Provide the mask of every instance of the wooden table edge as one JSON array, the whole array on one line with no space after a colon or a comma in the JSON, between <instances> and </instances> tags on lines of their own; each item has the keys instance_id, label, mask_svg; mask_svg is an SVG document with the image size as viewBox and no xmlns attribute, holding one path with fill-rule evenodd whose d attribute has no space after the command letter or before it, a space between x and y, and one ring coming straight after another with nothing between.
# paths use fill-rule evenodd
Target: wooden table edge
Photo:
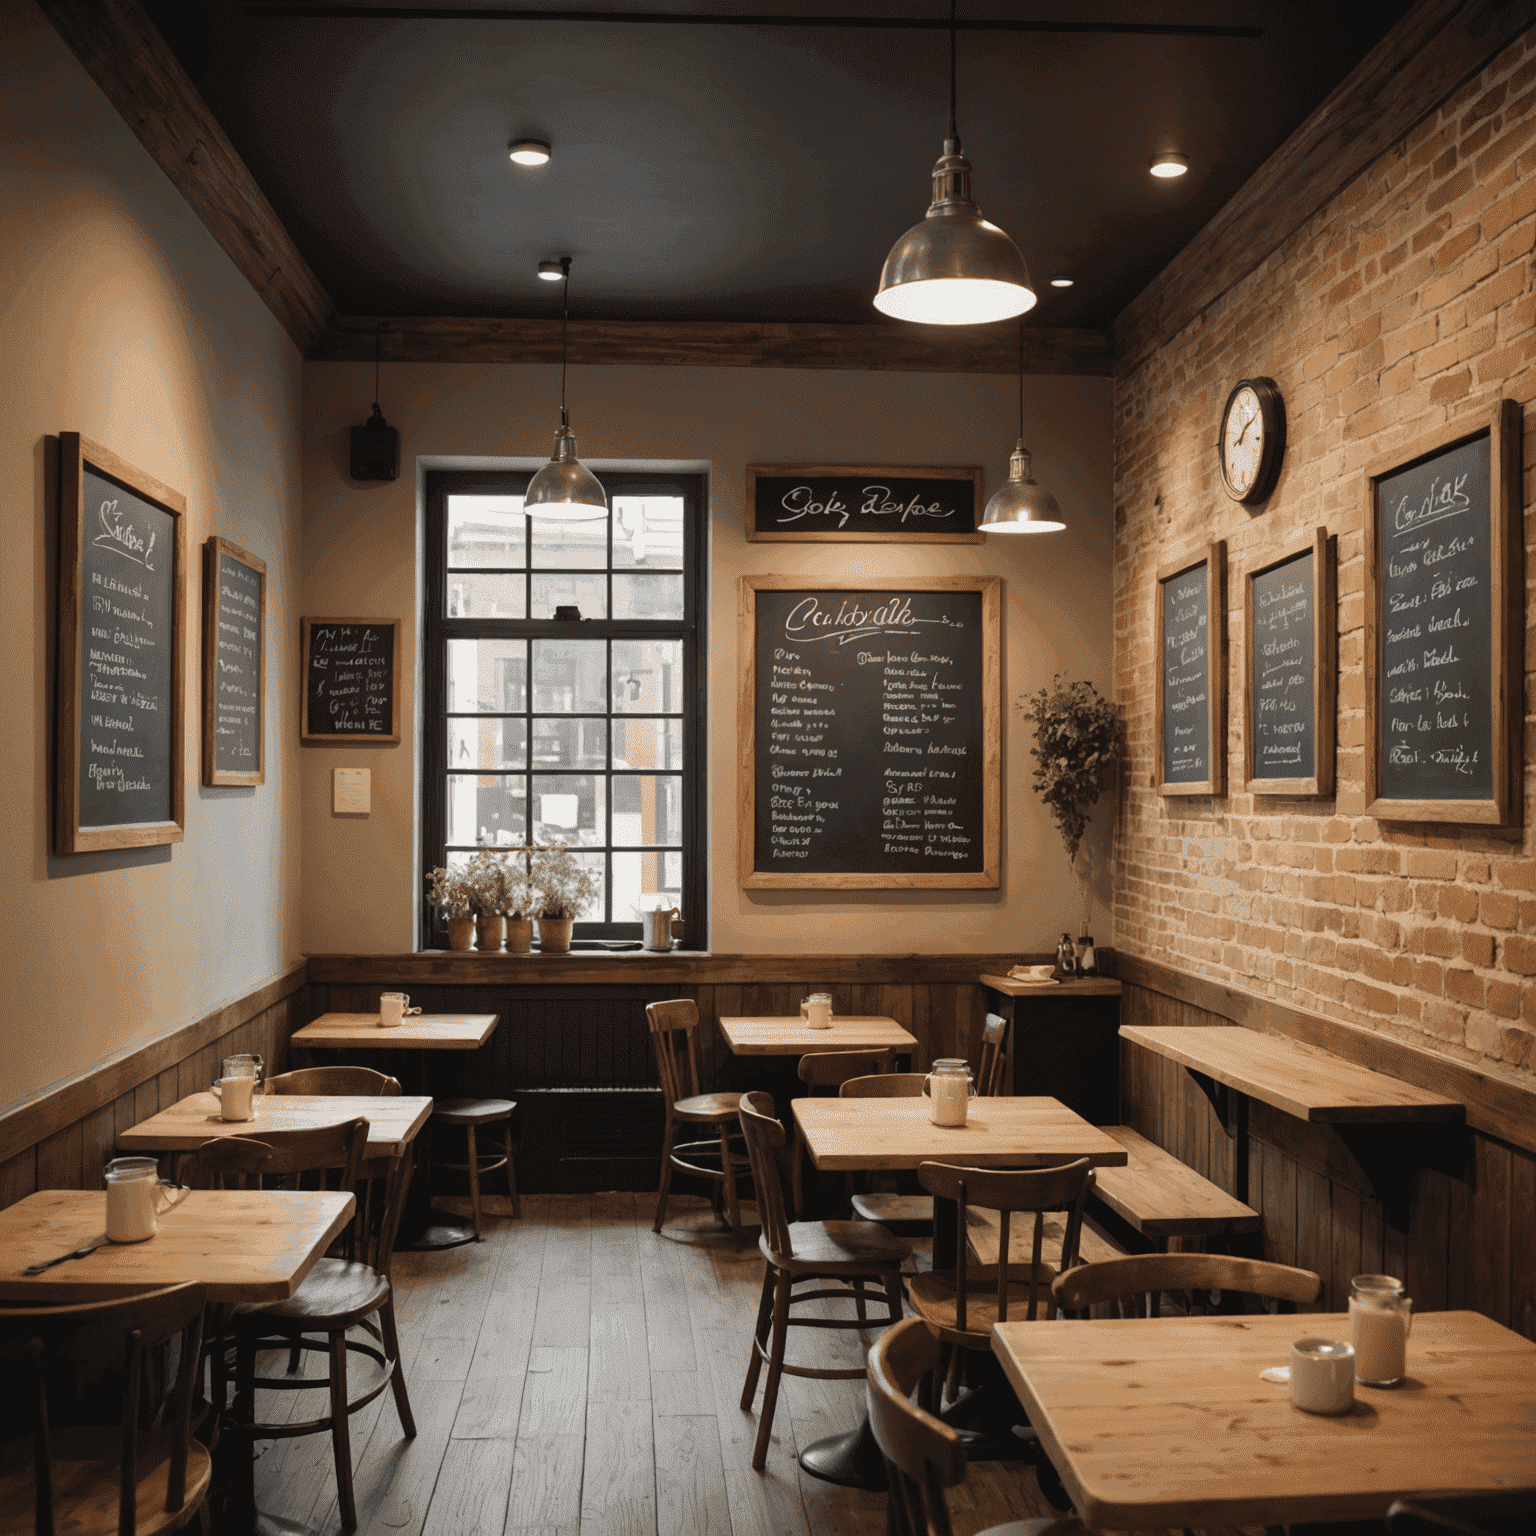
<instances>
[{"instance_id":1,"label":"wooden table edge","mask_svg":"<svg viewBox=\"0 0 1536 1536\"><path fill-rule=\"evenodd\" d=\"M398 1101L416 1099L422 1102L404 1137L399 1139L373 1139L373 1122L369 1120L370 1132L364 1155L367 1159L385 1156L399 1158L420 1133L433 1111L435 1101L431 1095L401 1094ZM183 1154L195 1151L207 1140L220 1139L211 1135L187 1144L167 1145L174 1138L168 1133L142 1133L142 1125L149 1124L148 1120L115 1135L114 1142L118 1149L134 1152L153 1152ZM246 1125L251 1128L243 1133L230 1132L229 1135L244 1134L254 1139L260 1139L260 1119L258 1115L248 1122L226 1122ZM345 1123L347 1117L343 1115L328 1124Z\"/></svg>"},{"instance_id":2,"label":"wooden table edge","mask_svg":"<svg viewBox=\"0 0 1536 1536\"><path fill-rule=\"evenodd\" d=\"M1123 993L1123 984L1116 978L1104 977L1084 978L1070 982L1046 984L1024 982L1019 979L987 973L979 975L979 984L1010 997L1032 996L1047 997L1054 996L1077 997L1120 997Z\"/></svg>"}]
</instances>

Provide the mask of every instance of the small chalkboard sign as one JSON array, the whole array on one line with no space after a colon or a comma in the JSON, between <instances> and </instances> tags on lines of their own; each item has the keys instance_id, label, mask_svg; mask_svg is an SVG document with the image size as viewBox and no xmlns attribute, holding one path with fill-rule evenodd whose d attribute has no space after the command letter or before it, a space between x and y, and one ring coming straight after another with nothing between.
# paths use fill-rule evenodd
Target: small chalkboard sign
<instances>
[{"instance_id":1,"label":"small chalkboard sign","mask_svg":"<svg viewBox=\"0 0 1536 1536\"><path fill-rule=\"evenodd\" d=\"M747 469L746 537L753 542L983 542L986 536L979 528L983 482L981 467L913 467L875 468L817 465L754 465Z\"/></svg>"},{"instance_id":2,"label":"small chalkboard sign","mask_svg":"<svg viewBox=\"0 0 1536 1536\"><path fill-rule=\"evenodd\" d=\"M744 888L996 888L1000 881L1000 587L997 577L938 577L886 580L873 589L856 581L807 583L802 577L744 576L740 580L739 782L744 811L739 823L739 882Z\"/></svg>"},{"instance_id":3,"label":"small chalkboard sign","mask_svg":"<svg viewBox=\"0 0 1536 1536\"><path fill-rule=\"evenodd\" d=\"M1158 571L1155 624L1157 769L1152 781L1162 794L1172 796L1217 795L1225 793L1226 707L1225 543L1217 540L1195 556Z\"/></svg>"},{"instance_id":4,"label":"small chalkboard sign","mask_svg":"<svg viewBox=\"0 0 1536 1536\"><path fill-rule=\"evenodd\" d=\"M301 708L301 741L364 745L399 741L401 653L401 621L394 619L343 618L339 619L305 618L301 621L304 696Z\"/></svg>"},{"instance_id":5,"label":"small chalkboard sign","mask_svg":"<svg viewBox=\"0 0 1536 1536\"><path fill-rule=\"evenodd\" d=\"M1336 684L1336 614L1330 541L1326 528L1317 528L1312 544L1248 572L1244 581L1245 717L1246 790L1249 794L1300 797L1333 794Z\"/></svg>"},{"instance_id":6,"label":"small chalkboard sign","mask_svg":"<svg viewBox=\"0 0 1536 1536\"><path fill-rule=\"evenodd\" d=\"M184 588L183 524L186 504L183 496L76 433L61 433L56 850L62 854L180 842L184 835L183 690Z\"/></svg>"},{"instance_id":7,"label":"small chalkboard sign","mask_svg":"<svg viewBox=\"0 0 1536 1536\"><path fill-rule=\"evenodd\" d=\"M204 545L202 783L212 786L250 786L264 784L264 722L266 566L262 560L219 536L211 536Z\"/></svg>"},{"instance_id":8,"label":"small chalkboard sign","mask_svg":"<svg viewBox=\"0 0 1536 1536\"><path fill-rule=\"evenodd\" d=\"M1517 825L1522 815L1521 733L1524 624L1520 479L1521 422L1519 405L1505 399L1491 413L1464 419L1368 468L1366 475L1365 541L1366 813L1381 819Z\"/></svg>"}]
</instances>

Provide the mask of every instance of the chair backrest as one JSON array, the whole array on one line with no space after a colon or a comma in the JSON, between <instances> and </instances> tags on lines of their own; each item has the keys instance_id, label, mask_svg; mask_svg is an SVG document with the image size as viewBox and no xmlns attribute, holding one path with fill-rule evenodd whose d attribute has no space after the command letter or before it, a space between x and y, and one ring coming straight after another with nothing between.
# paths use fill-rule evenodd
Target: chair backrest
<instances>
[{"instance_id":1,"label":"chair backrest","mask_svg":"<svg viewBox=\"0 0 1536 1536\"><path fill-rule=\"evenodd\" d=\"M1007 1054L1010 1025L1005 1017L989 1013L986 1017L982 1038L982 1047L976 1080L976 1091L979 1096L997 1096L1002 1090Z\"/></svg>"},{"instance_id":2,"label":"chair backrest","mask_svg":"<svg viewBox=\"0 0 1536 1536\"><path fill-rule=\"evenodd\" d=\"M394 1097L401 1095L401 1085L396 1078L366 1067L349 1065L332 1065L294 1070L267 1080L266 1091L268 1095L309 1095Z\"/></svg>"},{"instance_id":3,"label":"chair backrest","mask_svg":"<svg viewBox=\"0 0 1536 1536\"><path fill-rule=\"evenodd\" d=\"M910 1400L916 1384L939 1362L940 1344L920 1317L909 1317L887 1329L869 1350L866 1369L868 1414L871 1431L886 1463L890 1487L892 1528L906 1536L951 1536L951 1526L943 1490L961 1482L966 1474L966 1452L957 1432Z\"/></svg>"},{"instance_id":4,"label":"chair backrest","mask_svg":"<svg viewBox=\"0 0 1536 1536\"><path fill-rule=\"evenodd\" d=\"M790 1257L793 1251L784 1203L778 1156L786 1146L784 1126L773 1116L774 1104L771 1095L761 1091L752 1091L743 1095L739 1111L740 1126L746 1145L755 1189L762 1232L772 1253L784 1257Z\"/></svg>"},{"instance_id":5,"label":"chair backrest","mask_svg":"<svg viewBox=\"0 0 1536 1536\"><path fill-rule=\"evenodd\" d=\"M646 1004L646 1013L661 1084L669 1111L672 1103L699 1093L701 1080L696 1036L699 1020L697 1005L691 998Z\"/></svg>"},{"instance_id":6,"label":"chair backrest","mask_svg":"<svg viewBox=\"0 0 1536 1536\"><path fill-rule=\"evenodd\" d=\"M138 1503L138 1439L140 1424L159 1422L172 1431L171 1452L166 1465L165 1511L178 1511L185 1502L190 1435L190 1407L199 1367L205 1294L203 1283L191 1282L126 1298L81 1306L0 1310L0 1379L7 1385L0 1411L0 1439L32 1438L36 1531L53 1533L55 1493L50 1456L48 1389L67 1389L121 1361L121 1451L117 1526L120 1536L134 1536ZM180 1335L177 1375L157 1402L158 1373L150 1364L152 1352Z\"/></svg>"},{"instance_id":7,"label":"chair backrest","mask_svg":"<svg viewBox=\"0 0 1536 1536\"><path fill-rule=\"evenodd\" d=\"M927 1074L886 1072L878 1075L854 1078L844 1081L839 1087L839 1096L847 1098L902 1097L921 1097Z\"/></svg>"},{"instance_id":8,"label":"chair backrest","mask_svg":"<svg viewBox=\"0 0 1536 1536\"><path fill-rule=\"evenodd\" d=\"M1052 1287L1056 1304L1069 1314L1086 1315L1090 1307L1134 1297L1139 1301L1162 1292L1189 1291L1191 1313L1205 1310L1204 1296L1211 1291L1274 1298L1287 1310L1315 1300L1322 1284L1319 1276L1311 1271L1258 1260L1221 1255L1183 1252L1129 1256L1086 1264L1059 1275Z\"/></svg>"},{"instance_id":9,"label":"chair backrest","mask_svg":"<svg viewBox=\"0 0 1536 1536\"><path fill-rule=\"evenodd\" d=\"M889 1074L894 1066L894 1050L882 1050L820 1052L803 1055L799 1060L798 1074L801 1081L812 1087L839 1087L847 1080L873 1074Z\"/></svg>"},{"instance_id":10,"label":"chair backrest","mask_svg":"<svg viewBox=\"0 0 1536 1536\"><path fill-rule=\"evenodd\" d=\"M998 1321L1007 1321L1010 1274L1010 1217L1014 1211L1034 1212L1033 1248L1030 1269L1027 1320L1035 1320L1042 1288L1040 1281L1045 1212L1068 1211L1058 1269L1065 1272L1077 1262L1083 1211L1093 1175L1088 1159L1083 1158L1061 1166L1016 1171L965 1167L928 1162L918 1166L919 1181L932 1196L957 1201L957 1232L967 1233L967 1210L971 1204L1000 1212L999 1253L997 1275ZM957 1246L956 1299L956 1328L967 1329L967 1244L962 1240Z\"/></svg>"}]
</instances>

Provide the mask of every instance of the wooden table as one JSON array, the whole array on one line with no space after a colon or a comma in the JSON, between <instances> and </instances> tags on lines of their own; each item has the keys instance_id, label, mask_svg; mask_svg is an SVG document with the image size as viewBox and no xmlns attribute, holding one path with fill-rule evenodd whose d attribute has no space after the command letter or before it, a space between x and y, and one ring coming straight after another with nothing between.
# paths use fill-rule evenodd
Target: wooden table
<instances>
[{"instance_id":1,"label":"wooden table","mask_svg":"<svg viewBox=\"0 0 1536 1536\"><path fill-rule=\"evenodd\" d=\"M423 1014L410 1017L397 1028L380 1028L377 1013L335 1013L326 1013L290 1036L290 1046L302 1049L433 1050L474 1050L485 1044L500 1020L497 1014Z\"/></svg>"},{"instance_id":2,"label":"wooden table","mask_svg":"<svg viewBox=\"0 0 1536 1536\"><path fill-rule=\"evenodd\" d=\"M1097 1126L1119 1123L1119 1002L1122 983L1110 977L1096 977L1043 985L1026 983L1004 975L982 974L979 978L987 1010L1011 1021L1005 1093L1045 1094L1058 1099Z\"/></svg>"},{"instance_id":3,"label":"wooden table","mask_svg":"<svg viewBox=\"0 0 1536 1536\"><path fill-rule=\"evenodd\" d=\"M1245 1204L1248 1200L1250 1099L1256 1099L1298 1119L1347 1126L1419 1126L1463 1121L1464 1105L1297 1041L1236 1026L1123 1026L1120 1036L1183 1065L1209 1099L1233 1140L1234 1197ZM1397 1147L1357 1136L1350 1141L1351 1150L1371 1178L1395 1225L1406 1230L1407 1185L1402 1180L1412 1164Z\"/></svg>"},{"instance_id":4,"label":"wooden table","mask_svg":"<svg viewBox=\"0 0 1536 1536\"><path fill-rule=\"evenodd\" d=\"M210 1303L263 1302L288 1298L350 1218L355 1204L353 1195L333 1192L191 1191L159 1217L158 1235L140 1244L106 1244L101 1250L33 1277L20 1275L21 1269L88 1244L105 1232L106 1191L49 1190L35 1193L0 1212L0 1299L33 1304L94 1302L192 1280L205 1283Z\"/></svg>"},{"instance_id":5,"label":"wooden table","mask_svg":"<svg viewBox=\"0 0 1536 1536\"><path fill-rule=\"evenodd\" d=\"M1536 1345L1476 1312L1416 1314L1408 1346L1408 1379L1397 1389L1357 1387L1355 1409L1336 1419L1306 1414L1290 1405L1287 1388L1259 1380L1263 1368L1287 1364L1290 1341L1305 1336L1348 1338L1347 1314L1003 1323L994 1327L993 1347L1084 1522L1097 1529L1277 1525L1296 1522L1380 1519L1398 1496L1433 1498L1536 1489L1536 1417L1532 1411Z\"/></svg>"},{"instance_id":6,"label":"wooden table","mask_svg":"<svg viewBox=\"0 0 1536 1536\"><path fill-rule=\"evenodd\" d=\"M362 1115L370 1123L364 1156L369 1159L397 1158L403 1155L428 1118L434 1101L424 1096L266 1095L256 1097L256 1115L249 1121L223 1121L218 1102L210 1092L191 1095L117 1136L117 1146L127 1151L192 1151L210 1139L239 1136L259 1139L262 1130L306 1129L343 1123Z\"/></svg>"},{"instance_id":7,"label":"wooden table","mask_svg":"<svg viewBox=\"0 0 1536 1536\"><path fill-rule=\"evenodd\" d=\"M887 1050L908 1056L918 1045L916 1038L892 1018L881 1016L834 1016L829 1029L813 1030L801 1016L721 1016L717 1022L732 1053L739 1056L793 1056L830 1051Z\"/></svg>"}]
</instances>

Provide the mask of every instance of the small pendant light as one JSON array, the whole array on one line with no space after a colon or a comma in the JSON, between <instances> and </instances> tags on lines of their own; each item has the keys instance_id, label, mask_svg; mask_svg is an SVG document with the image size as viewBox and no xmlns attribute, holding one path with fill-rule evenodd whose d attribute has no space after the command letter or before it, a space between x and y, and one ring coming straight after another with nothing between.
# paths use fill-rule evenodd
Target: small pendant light
<instances>
[{"instance_id":1,"label":"small pendant light","mask_svg":"<svg viewBox=\"0 0 1536 1536\"><path fill-rule=\"evenodd\" d=\"M1027 312L1038 300L1023 256L1005 231L986 220L971 196L971 163L964 157L956 124L956 55L955 0L951 0L950 55L950 121L944 152L933 170L933 200L924 219L905 233L891 249L883 268L874 307L895 318L927 324L960 325L994 322Z\"/></svg>"},{"instance_id":2,"label":"small pendant light","mask_svg":"<svg viewBox=\"0 0 1536 1536\"><path fill-rule=\"evenodd\" d=\"M550 520L587 521L606 518L608 511L605 493L597 478L579 462L575 437L569 429L566 402L566 384L568 357L569 281L571 258L564 257L559 261L565 290L562 331L561 423L555 433L553 453L550 462L534 475L524 495L524 511Z\"/></svg>"},{"instance_id":3,"label":"small pendant light","mask_svg":"<svg viewBox=\"0 0 1536 1536\"><path fill-rule=\"evenodd\" d=\"M376 327L375 350L375 388L371 416L365 424L350 428L350 477L357 482L396 481L399 470L399 431L387 424L378 401L381 360L381 324Z\"/></svg>"},{"instance_id":4,"label":"small pendant light","mask_svg":"<svg viewBox=\"0 0 1536 1536\"><path fill-rule=\"evenodd\" d=\"M1009 480L989 500L984 511L981 525L985 531L1001 533L1043 533L1061 531L1066 525L1055 497L1032 478L1032 455L1024 444L1023 432L1024 358L1024 329L1022 318L1019 323L1019 438L1010 459Z\"/></svg>"}]
</instances>

